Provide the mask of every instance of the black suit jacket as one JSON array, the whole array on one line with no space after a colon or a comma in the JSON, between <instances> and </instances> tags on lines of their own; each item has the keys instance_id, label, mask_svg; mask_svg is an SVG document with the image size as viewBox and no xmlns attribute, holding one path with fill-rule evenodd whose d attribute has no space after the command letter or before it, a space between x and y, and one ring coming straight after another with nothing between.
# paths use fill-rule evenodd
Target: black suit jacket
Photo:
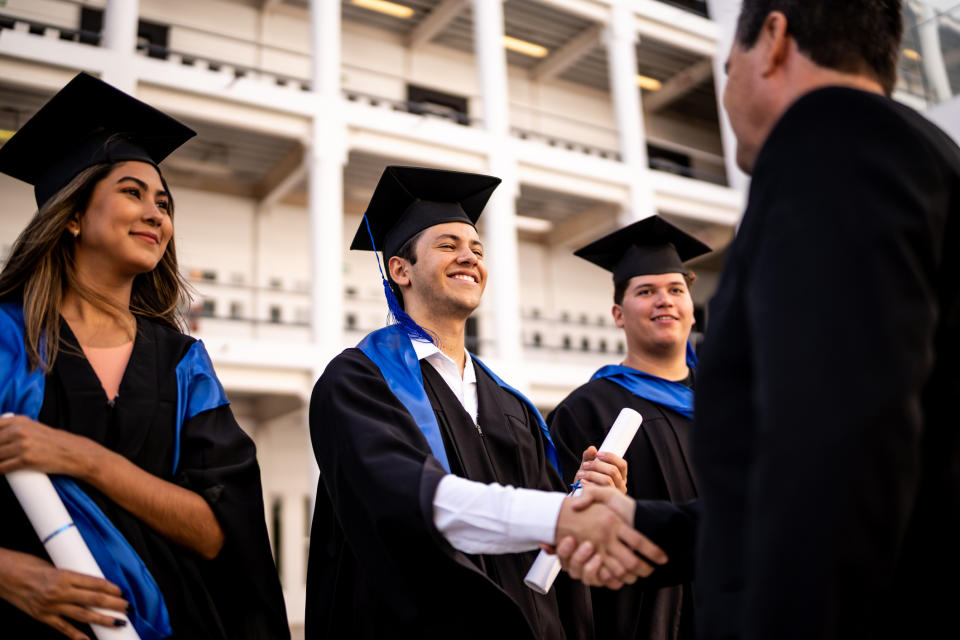
<instances>
[{"instance_id":1,"label":"black suit jacket","mask_svg":"<svg viewBox=\"0 0 960 640\"><path fill-rule=\"evenodd\" d=\"M952 410L960 392L960 376L954 364L960 354L960 152L944 133L910 109L880 96L844 88L827 88L803 96L779 121L757 158L746 211L712 303L698 378L693 453L703 504L697 563L699 636L706 639L823 639L956 637L960 535L960 421Z\"/></svg>"}]
</instances>

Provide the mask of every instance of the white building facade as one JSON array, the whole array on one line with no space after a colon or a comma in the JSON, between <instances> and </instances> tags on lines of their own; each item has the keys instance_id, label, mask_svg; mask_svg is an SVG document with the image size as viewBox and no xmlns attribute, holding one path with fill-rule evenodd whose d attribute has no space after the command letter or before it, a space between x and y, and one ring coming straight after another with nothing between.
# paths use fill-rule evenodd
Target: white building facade
<instances>
[{"instance_id":1,"label":"white building facade","mask_svg":"<svg viewBox=\"0 0 960 640\"><path fill-rule=\"evenodd\" d=\"M292 624L303 622L309 516L317 479L306 419L312 386L329 359L387 321L382 287L373 254L347 250L381 170L390 163L495 174L504 180L479 221L491 278L484 302L467 327L473 350L546 412L601 366L621 360L625 339L611 321L612 285L609 274L572 256L572 250L630 221L660 213L717 250L694 264L699 327L743 206L746 179L733 164L734 142L718 106L723 64L739 2L680 0L0 0L0 142L78 71L88 71L189 124L200 134L163 163L177 206L175 226L180 264L196 290L191 332L205 341L238 420L258 444L270 532ZM913 14L899 96L921 108L952 100L951 74L960 64L943 53L953 18L912 0ZM0 175L0 258L36 209L30 187Z\"/></svg>"}]
</instances>

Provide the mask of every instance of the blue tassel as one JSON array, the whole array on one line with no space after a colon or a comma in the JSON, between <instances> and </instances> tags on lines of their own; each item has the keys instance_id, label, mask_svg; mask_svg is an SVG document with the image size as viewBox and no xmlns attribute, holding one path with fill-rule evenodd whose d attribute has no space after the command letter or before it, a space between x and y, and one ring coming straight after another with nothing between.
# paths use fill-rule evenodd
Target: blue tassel
<instances>
[{"instance_id":1,"label":"blue tassel","mask_svg":"<svg viewBox=\"0 0 960 640\"><path fill-rule=\"evenodd\" d=\"M407 335L416 340L437 344L438 340L415 322L401 307L388 281L385 276L379 259L377 255L377 250L366 214L364 214L364 218L377 264L381 277L389 312L395 322Z\"/></svg>"}]
</instances>

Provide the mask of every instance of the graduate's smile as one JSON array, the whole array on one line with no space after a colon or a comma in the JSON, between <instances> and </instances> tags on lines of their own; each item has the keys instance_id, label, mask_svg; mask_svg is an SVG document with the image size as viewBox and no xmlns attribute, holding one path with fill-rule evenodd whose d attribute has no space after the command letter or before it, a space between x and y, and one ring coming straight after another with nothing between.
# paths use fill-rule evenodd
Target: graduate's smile
<instances>
[{"instance_id":1,"label":"graduate's smile","mask_svg":"<svg viewBox=\"0 0 960 640\"><path fill-rule=\"evenodd\" d=\"M448 278L467 283L475 286L479 285L480 281L479 276L471 272L463 271L458 271L448 274Z\"/></svg>"},{"instance_id":2,"label":"graduate's smile","mask_svg":"<svg viewBox=\"0 0 960 640\"><path fill-rule=\"evenodd\" d=\"M155 245L159 244L159 239L157 235L151 232L141 231L143 232L135 232L133 231L129 233L136 237L140 238L149 243Z\"/></svg>"}]
</instances>

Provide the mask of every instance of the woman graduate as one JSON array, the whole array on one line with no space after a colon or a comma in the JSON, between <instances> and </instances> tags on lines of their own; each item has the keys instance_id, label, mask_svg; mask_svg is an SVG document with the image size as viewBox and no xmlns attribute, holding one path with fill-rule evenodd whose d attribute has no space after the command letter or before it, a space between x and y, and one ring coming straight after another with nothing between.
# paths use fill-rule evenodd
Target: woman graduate
<instances>
[{"instance_id":1,"label":"woman graduate","mask_svg":"<svg viewBox=\"0 0 960 640\"><path fill-rule=\"evenodd\" d=\"M0 475L26 468L48 473L107 580L55 569L6 481L0 486L0 636L12 638L93 638L89 625L124 624L87 608L93 605L128 614L141 638L270 639L289 637L283 601L266 534L259 470L253 444L236 423L202 344L178 331L187 295L179 274L173 242L173 199L156 164L195 133L175 120L88 75L80 74L58 93L0 149L0 171L34 185L39 210L17 240L0 275L0 413L16 415L0 419Z\"/></svg>"}]
</instances>

